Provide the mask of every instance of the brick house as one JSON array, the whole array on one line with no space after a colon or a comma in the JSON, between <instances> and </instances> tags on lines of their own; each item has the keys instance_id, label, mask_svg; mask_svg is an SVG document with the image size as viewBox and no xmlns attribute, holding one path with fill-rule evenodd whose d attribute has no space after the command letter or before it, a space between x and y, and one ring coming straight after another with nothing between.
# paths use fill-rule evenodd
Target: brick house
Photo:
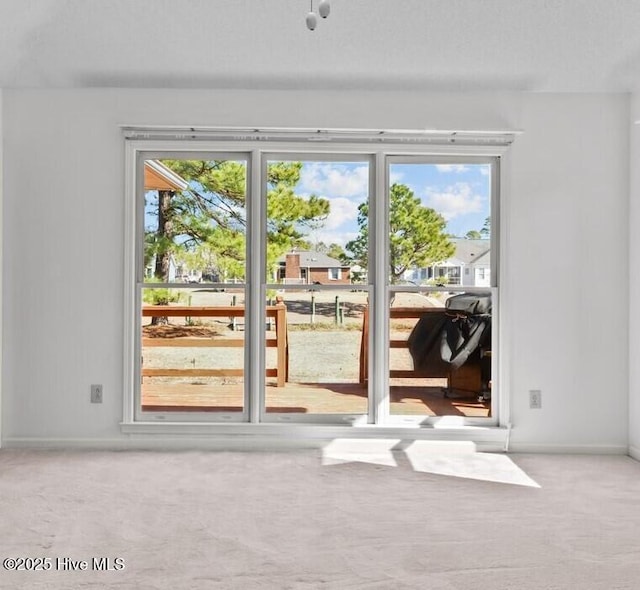
<instances>
[{"instance_id":1,"label":"brick house","mask_svg":"<svg viewBox=\"0 0 640 590\"><path fill-rule=\"evenodd\" d=\"M313 251L293 251L280 258L277 272L276 281L280 283L299 284L351 284L351 267L344 264L338 260L330 257L325 254Z\"/></svg>"}]
</instances>

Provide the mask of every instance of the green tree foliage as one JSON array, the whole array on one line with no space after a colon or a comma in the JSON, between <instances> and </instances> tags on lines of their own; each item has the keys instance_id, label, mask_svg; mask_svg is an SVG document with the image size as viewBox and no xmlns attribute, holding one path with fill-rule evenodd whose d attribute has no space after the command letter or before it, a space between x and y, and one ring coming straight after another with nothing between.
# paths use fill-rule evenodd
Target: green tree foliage
<instances>
[{"instance_id":1,"label":"green tree foliage","mask_svg":"<svg viewBox=\"0 0 640 590\"><path fill-rule=\"evenodd\" d=\"M490 217L486 217L484 224L480 232L484 238L490 238L491 234L491 219Z\"/></svg>"},{"instance_id":2,"label":"green tree foliage","mask_svg":"<svg viewBox=\"0 0 640 590\"><path fill-rule=\"evenodd\" d=\"M181 298L181 294L179 291L166 288L156 288L154 289L145 289L143 292L143 301L148 304L155 305L167 305L170 303L178 302ZM158 316L154 316L151 320L157 320ZM156 324L161 322L157 322L152 321L152 324Z\"/></svg>"},{"instance_id":3,"label":"green tree foliage","mask_svg":"<svg viewBox=\"0 0 640 590\"><path fill-rule=\"evenodd\" d=\"M163 160L162 163L185 180L189 186L185 191L158 190L156 204L157 227L145 234L145 262L155 256L154 278L158 281L168 281L171 257L177 259L186 252L195 253L202 245L215 244L218 257L239 260L244 257L245 209L245 166L238 162L228 161L172 160Z\"/></svg>"},{"instance_id":4,"label":"green tree foliage","mask_svg":"<svg viewBox=\"0 0 640 590\"><path fill-rule=\"evenodd\" d=\"M344 249L340 244L333 243L328 246L326 253L329 257L333 258L340 261L344 264L348 262L348 257Z\"/></svg>"},{"instance_id":5,"label":"green tree foliage","mask_svg":"<svg viewBox=\"0 0 640 590\"><path fill-rule=\"evenodd\" d=\"M465 238L468 239L482 239L483 237L482 233L480 231L476 230L470 230L466 233Z\"/></svg>"},{"instance_id":6,"label":"green tree foliage","mask_svg":"<svg viewBox=\"0 0 640 590\"><path fill-rule=\"evenodd\" d=\"M305 247L307 243L305 239L308 230L321 226L329 214L330 205L328 200L312 195L307 198L295 194L295 188L299 181L302 167L302 162L276 162L268 164L267 173L267 265L271 274L279 257L284 253L294 247Z\"/></svg>"},{"instance_id":7,"label":"green tree foliage","mask_svg":"<svg viewBox=\"0 0 640 590\"><path fill-rule=\"evenodd\" d=\"M446 222L443 217L434 210L421 204L420 199L405 185L396 183L391 186L390 195L389 232L390 230L389 269L391 282L395 284L400 280L406 270L414 266L423 267L445 260L454 254L456 248L445 232ZM362 203L358 210L359 235L346 246L361 266L366 267L367 261L368 229L368 220L369 208L368 203Z\"/></svg>"},{"instance_id":8,"label":"green tree foliage","mask_svg":"<svg viewBox=\"0 0 640 590\"><path fill-rule=\"evenodd\" d=\"M179 160L161 160L163 164L184 179L189 184L185 191L158 191L156 200L146 203L155 210L149 213L157 215L157 225L145 233L145 264L149 264L155 255L154 279L158 281L168 281L171 258L191 269L210 270L217 274L220 281L244 278L246 251L246 165L235 161ZM269 165L267 171L267 258L271 267L285 251L298 245L304 235L305 227L312 227L326 219L329 212L329 201L313 196L306 198L296 194L295 188L300 179L302 162L276 162Z\"/></svg>"}]
</instances>

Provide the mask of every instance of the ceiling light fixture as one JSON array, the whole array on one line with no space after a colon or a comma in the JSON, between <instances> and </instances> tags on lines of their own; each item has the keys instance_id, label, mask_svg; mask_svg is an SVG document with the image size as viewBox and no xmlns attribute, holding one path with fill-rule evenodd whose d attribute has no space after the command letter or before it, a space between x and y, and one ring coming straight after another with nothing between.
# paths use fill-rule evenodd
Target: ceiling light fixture
<instances>
[{"instance_id":1,"label":"ceiling light fixture","mask_svg":"<svg viewBox=\"0 0 640 590\"><path fill-rule=\"evenodd\" d=\"M313 0L311 0L311 6L309 11L306 16L306 25L308 29L312 31L316 28L318 21L317 16L313 9ZM318 13L321 18L325 19L329 16L331 9L330 5L329 0L321 0L318 6Z\"/></svg>"},{"instance_id":2,"label":"ceiling light fixture","mask_svg":"<svg viewBox=\"0 0 640 590\"><path fill-rule=\"evenodd\" d=\"M324 19L325 19L329 16L330 12L330 4L328 0L321 0L318 7L318 11L320 16Z\"/></svg>"}]
</instances>

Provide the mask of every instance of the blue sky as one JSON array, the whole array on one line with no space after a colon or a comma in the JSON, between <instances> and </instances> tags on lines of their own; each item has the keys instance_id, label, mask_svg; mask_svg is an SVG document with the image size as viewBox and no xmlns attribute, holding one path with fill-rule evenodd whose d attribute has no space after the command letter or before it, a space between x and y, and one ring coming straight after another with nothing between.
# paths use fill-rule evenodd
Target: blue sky
<instances>
[{"instance_id":1,"label":"blue sky","mask_svg":"<svg viewBox=\"0 0 640 590\"><path fill-rule=\"evenodd\" d=\"M480 230L490 213L490 169L488 165L468 164L392 164L390 171L390 182L406 184L423 203L439 212L447 222L447 233L463 237L469 230ZM302 169L301 180L296 191L304 195L316 194L329 200L331 204L331 212L323 227L313 231L309 237L312 242L338 243L343 245L357 235L357 208L368 196L368 169L366 163L305 162Z\"/></svg>"},{"instance_id":2,"label":"blue sky","mask_svg":"<svg viewBox=\"0 0 640 590\"><path fill-rule=\"evenodd\" d=\"M439 212L447 222L447 233L462 237L470 230L480 230L490 213L490 166L485 164L392 164L390 170L390 183L405 183L423 203ZM322 242L326 244L337 243L343 246L358 235L357 216L358 206L368 198L369 166L363 162L303 162L300 181L296 189L297 193L306 196L313 194L328 199L330 203L330 213L326 221L319 227L310 231L307 238L313 243ZM149 229L157 225L157 218L150 214L154 207L152 197L148 197L145 222Z\"/></svg>"}]
</instances>

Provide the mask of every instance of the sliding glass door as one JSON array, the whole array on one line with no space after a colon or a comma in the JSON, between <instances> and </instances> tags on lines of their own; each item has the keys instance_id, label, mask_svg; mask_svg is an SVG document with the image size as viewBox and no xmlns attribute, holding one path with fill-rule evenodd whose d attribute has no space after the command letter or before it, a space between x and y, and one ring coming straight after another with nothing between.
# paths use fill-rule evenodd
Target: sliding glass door
<instances>
[{"instance_id":1,"label":"sliding glass door","mask_svg":"<svg viewBox=\"0 0 640 590\"><path fill-rule=\"evenodd\" d=\"M391 416L415 416L417 420L442 417L485 418L491 417L495 343L493 320L497 315L497 271L494 232L497 224L496 210L496 160L389 157L388 162L388 255L389 407Z\"/></svg>"},{"instance_id":2,"label":"sliding glass door","mask_svg":"<svg viewBox=\"0 0 640 590\"><path fill-rule=\"evenodd\" d=\"M264 420L297 421L318 418L338 421L362 419L366 422L368 411L368 386L362 374L366 372L368 344L365 326L370 297L367 268L369 204L372 182L369 157L301 154L265 154L263 166L263 193L265 216L263 244L264 260L264 287L268 308L281 318L281 323L268 320L265 356L267 367L277 366L276 375L287 375L281 380L267 372L263 411ZM283 329L286 344L283 352L277 346Z\"/></svg>"},{"instance_id":3,"label":"sliding glass door","mask_svg":"<svg viewBox=\"0 0 640 590\"><path fill-rule=\"evenodd\" d=\"M141 421L214 422L317 422L339 424L433 424L444 419L461 423L495 423L498 364L498 156L435 155L351 146L321 150L255 144L246 149L194 149L140 150L136 157L133 254L131 357L132 416Z\"/></svg>"},{"instance_id":4,"label":"sliding glass door","mask_svg":"<svg viewBox=\"0 0 640 590\"><path fill-rule=\"evenodd\" d=\"M140 357L139 374L139 414L176 415L179 420L188 415L220 413L226 418L242 419L246 405L245 303L246 295L248 160L244 154L207 153L145 158L142 162L143 196L139 203L139 212L137 288L138 300Z\"/></svg>"}]
</instances>

